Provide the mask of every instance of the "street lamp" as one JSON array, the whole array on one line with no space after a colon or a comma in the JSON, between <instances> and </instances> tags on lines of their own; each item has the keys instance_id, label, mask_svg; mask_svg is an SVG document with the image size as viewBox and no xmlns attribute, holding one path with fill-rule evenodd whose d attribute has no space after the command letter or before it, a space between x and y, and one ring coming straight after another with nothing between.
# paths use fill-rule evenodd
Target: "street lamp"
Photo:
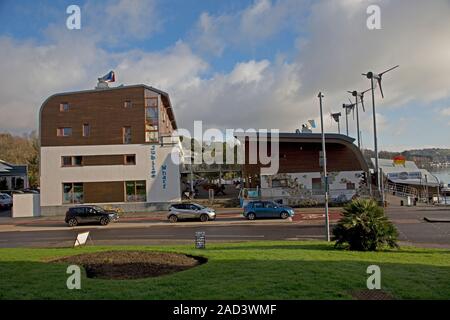
<instances>
[{"instance_id":1,"label":"street lamp","mask_svg":"<svg viewBox=\"0 0 450 320\"><path fill-rule=\"evenodd\" d=\"M327 165L326 150L325 137L323 121L323 117L322 98L325 96L320 91L318 95L318 96L320 104L320 111L321 127L322 143L323 165L324 184L325 190L325 219L326 235L326 239L328 243L330 241L329 220L328 197L328 186Z\"/></svg>"}]
</instances>

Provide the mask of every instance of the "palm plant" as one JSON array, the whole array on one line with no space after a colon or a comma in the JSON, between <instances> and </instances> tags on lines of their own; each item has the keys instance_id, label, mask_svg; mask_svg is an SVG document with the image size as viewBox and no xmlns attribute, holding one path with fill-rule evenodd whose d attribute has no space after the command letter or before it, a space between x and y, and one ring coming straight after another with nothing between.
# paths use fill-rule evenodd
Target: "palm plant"
<instances>
[{"instance_id":1,"label":"palm plant","mask_svg":"<svg viewBox=\"0 0 450 320\"><path fill-rule=\"evenodd\" d=\"M384 214L384 210L379 206L375 200L359 199L354 200L344 207L343 217L332 231L336 241L335 247L344 248L351 250L364 251L374 251L384 248L382 247L398 248L397 239L398 233L395 227Z\"/></svg>"}]
</instances>

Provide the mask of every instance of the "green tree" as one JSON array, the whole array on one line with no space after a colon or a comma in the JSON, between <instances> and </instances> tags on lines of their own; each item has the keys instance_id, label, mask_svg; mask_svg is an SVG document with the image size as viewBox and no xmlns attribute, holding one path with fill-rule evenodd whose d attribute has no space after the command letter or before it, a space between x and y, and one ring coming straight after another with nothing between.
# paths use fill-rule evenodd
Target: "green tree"
<instances>
[{"instance_id":1,"label":"green tree","mask_svg":"<svg viewBox=\"0 0 450 320\"><path fill-rule=\"evenodd\" d=\"M332 231L336 240L335 247L344 248L351 250L364 251L376 251L385 247L394 248L398 247L397 241L398 233L395 227L384 214L384 210L379 206L375 200L358 199L351 202L344 207L343 217Z\"/></svg>"}]
</instances>

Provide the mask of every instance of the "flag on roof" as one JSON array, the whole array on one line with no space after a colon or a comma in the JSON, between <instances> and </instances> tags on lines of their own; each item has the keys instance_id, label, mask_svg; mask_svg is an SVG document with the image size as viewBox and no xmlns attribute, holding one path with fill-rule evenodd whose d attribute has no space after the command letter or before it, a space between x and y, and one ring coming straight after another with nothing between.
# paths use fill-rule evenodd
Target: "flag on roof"
<instances>
[{"instance_id":1,"label":"flag on roof","mask_svg":"<svg viewBox=\"0 0 450 320\"><path fill-rule=\"evenodd\" d=\"M405 166L406 162L406 158L404 156L400 155L396 156L393 159L394 166L397 165L401 165Z\"/></svg>"},{"instance_id":2,"label":"flag on roof","mask_svg":"<svg viewBox=\"0 0 450 320\"><path fill-rule=\"evenodd\" d=\"M110 71L109 73L102 77L98 78L99 81L108 82L115 82L115 75L114 71Z\"/></svg>"}]
</instances>

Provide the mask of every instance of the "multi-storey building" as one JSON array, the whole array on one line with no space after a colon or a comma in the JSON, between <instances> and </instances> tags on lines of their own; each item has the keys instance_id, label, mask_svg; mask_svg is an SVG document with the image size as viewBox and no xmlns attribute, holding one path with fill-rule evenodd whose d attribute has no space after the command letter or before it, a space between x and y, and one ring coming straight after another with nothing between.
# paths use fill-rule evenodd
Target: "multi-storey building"
<instances>
[{"instance_id":1,"label":"multi-storey building","mask_svg":"<svg viewBox=\"0 0 450 320\"><path fill-rule=\"evenodd\" d=\"M180 176L179 165L175 159L179 150L177 142L171 136L177 126L168 94L157 89L143 85L134 85L83 91L54 94L44 102L40 111L40 140L41 146L40 161L41 215L64 214L68 206L79 204L110 204L128 211L145 211L164 207L170 202L180 200Z\"/></svg>"}]
</instances>

